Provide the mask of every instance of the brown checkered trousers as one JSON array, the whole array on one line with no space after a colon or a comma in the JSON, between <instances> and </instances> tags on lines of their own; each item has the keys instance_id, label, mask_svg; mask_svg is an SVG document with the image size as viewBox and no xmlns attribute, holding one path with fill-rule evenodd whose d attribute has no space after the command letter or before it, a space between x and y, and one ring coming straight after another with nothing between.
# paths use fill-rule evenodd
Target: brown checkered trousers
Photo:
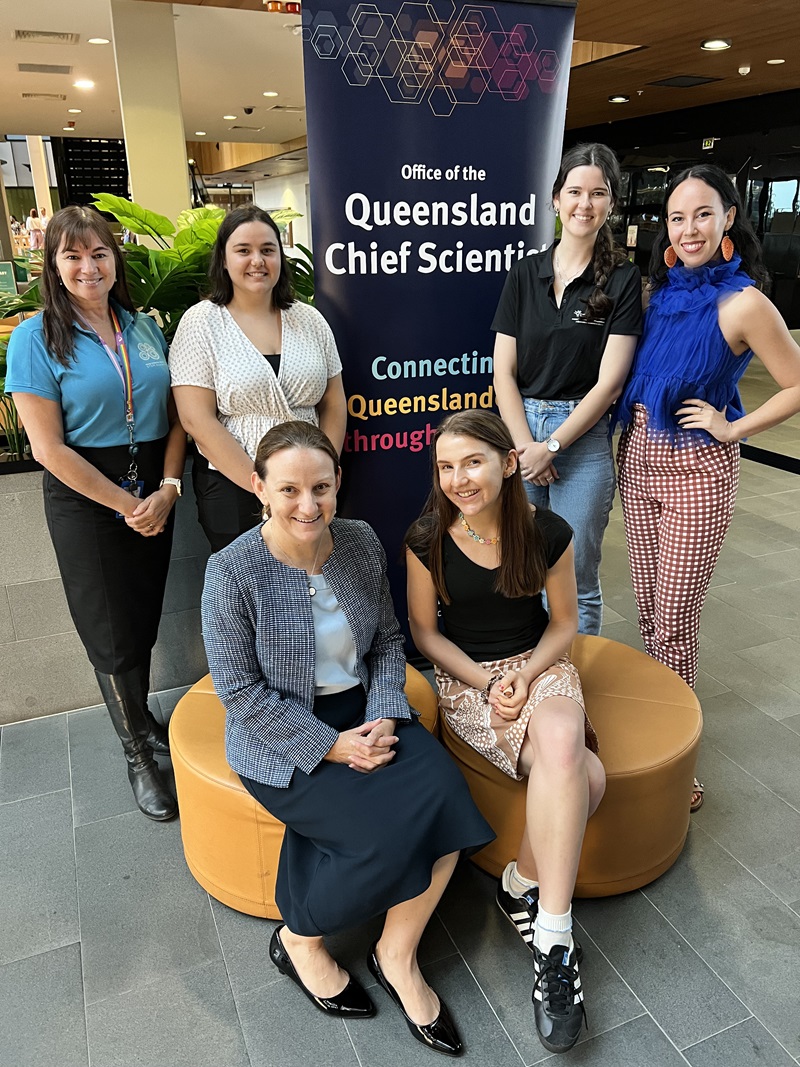
<instances>
[{"instance_id":1,"label":"brown checkered trousers","mask_svg":"<svg viewBox=\"0 0 800 1067\"><path fill-rule=\"evenodd\" d=\"M739 478L740 451L738 442L675 446L664 436L647 436L647 411L640 405L635 405L633 423L624 430L618 448L619 482L632 583L636 599L640 630L646 652L678 673L692 688L696 684L700 613L732 517Z\"/></svg>"}]
</instances>

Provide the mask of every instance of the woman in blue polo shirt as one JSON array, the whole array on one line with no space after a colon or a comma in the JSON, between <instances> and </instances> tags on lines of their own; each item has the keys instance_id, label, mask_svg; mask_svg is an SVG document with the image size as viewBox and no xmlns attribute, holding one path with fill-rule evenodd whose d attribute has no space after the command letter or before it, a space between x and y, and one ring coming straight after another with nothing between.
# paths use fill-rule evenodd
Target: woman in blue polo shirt
<instances>
[{"instance_id":1,"label":"woman in blue polo shirt","mask_svg":"<svg viewBox=\"0 0 800 1067\"><path fill-rule=\"evenodd\" d=\"M149 817L163 822L177 814L177 803L160 776L153 752L168 753L167 734L148 711L150 656L157 637L171 549L174 504L180 492L186 439L171 402L165 339L152 319L136 312L127 288L122 256L106 221L93 210L72 206L55 213L46 230L42 280L43 312L15 329L9 342L6 391L13 394L37 460L45 467L43 482L45 513L72 618L93 667L128 763L128 775L138 807Z\"/></svg>"},{"instance_id":2,"label":"woman in blue polo shirt","mask_svg":"<svg viewBox=\"0 0 800 1067\"><path fill-rule=\"evenodd\" d=\"M510 270L495 317L494 379L498 408L512 435L529 499L539 508L549 508L565 519L573 529L580 632L598 634L602 624L602 597L599 575L602 541L614 495L615 480L609 428L609 411L625 383L641 328L641 282L638 270L615 245L607 220L619 195L620 169L612 150L601 144L581 144L565 153L552 191L553 205L562 223L562 238L545 253L520 259Z\"/></svg>"}]
</instances>

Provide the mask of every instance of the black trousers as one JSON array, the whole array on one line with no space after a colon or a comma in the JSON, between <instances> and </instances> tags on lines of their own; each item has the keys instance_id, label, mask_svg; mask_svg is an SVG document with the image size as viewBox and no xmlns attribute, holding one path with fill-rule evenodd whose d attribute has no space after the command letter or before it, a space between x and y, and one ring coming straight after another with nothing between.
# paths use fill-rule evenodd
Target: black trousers
<instances>
[{"instance_id":1,"label":"black trousers","mask_svg":"<svg viewBox=\"0 0 800 1067\"><path fill-rule=\"evenodd\" d=\"M198 520L214 552L221 550L243 533L257 525L261 519L261 506L255 495L242 489L217 470L210 469L207 459L195 450L193 460L192 477L198 512Z\"/></svg>"},{"instance_id":2,"label":"black trousers","mask_svg":"<svg viewBox=\"0 0 800 1067\"><path fill-rule=\"evenodd\" d=\"M110 509L77 493L45 470L43 484L45 514L73 622L95 670L112 675L134 669L147 660L157 638L170 559L174 520L174 509L162 534L146 538L134 531ZM140 443L137 458L140 478L144 480L144 497L156 490L162 478L166 438L159 441ZM129 457L127 445L107 448L74 449L114 482L128 470Z\"/></svg>"}]
</instances>

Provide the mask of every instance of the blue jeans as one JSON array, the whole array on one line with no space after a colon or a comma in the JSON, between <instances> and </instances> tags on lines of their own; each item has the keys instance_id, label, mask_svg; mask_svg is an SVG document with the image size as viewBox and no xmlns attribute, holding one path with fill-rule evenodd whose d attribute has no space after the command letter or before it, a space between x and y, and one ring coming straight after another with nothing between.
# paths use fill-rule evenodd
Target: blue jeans
<instances>
[{"instance_id":1,"label":"blue jeans","mask_svg":"<svg viewBox=\"0 0 800 1067\"><path fill-rule=\"evenodd\" d=\"M574 549L579 611L579 633L599 634L602 622L602 593L600 583L600 569L602 542L612 505L615 488L615 476L608 416L604 416L566 450L553 456L553 464L559 475L558 480L546 487L524 482L529 500L538 507L548 508L566 520L574 530ZM579 401L552 401L523 398L527 422L534 440L540 442L552 435L558 437L558 429Z\"/></svg>"}]
</instances>

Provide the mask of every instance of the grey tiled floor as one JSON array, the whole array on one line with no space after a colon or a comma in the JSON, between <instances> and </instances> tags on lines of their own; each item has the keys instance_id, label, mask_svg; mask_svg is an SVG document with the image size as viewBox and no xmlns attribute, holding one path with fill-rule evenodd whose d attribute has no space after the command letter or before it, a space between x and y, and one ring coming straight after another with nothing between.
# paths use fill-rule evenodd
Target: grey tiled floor
<instances>
[{"instance_id":1,"label":"grey tiled floor","mask_svg":"<svg viewBox=\"0 0 800 1067\"><path fill-rule=\"evenodd\" d=\"M154 825L135 811L116 738L102 709L88 709L3 727L0 751L0 1067L324 1067L394 1067L437 1062L436 1056L413 1043L384 995L376 990L379 1017L346 1025L318 1015L266 959L272 924L243 916L210 899L190 877L183 861L178 824ZM699 692L706 716L700 768L708 790L706 806L693 818L688 844L675 866L652 886L621 897L575 903L586 953L582 971L590 1029L569 1057L572 1064L720 1067L781 1067L799 1062L800 1047L800 481L793 476L745 462L737 513L703 618ZM459 1019L469 1050L463 1062L488 1067L539 1063L548 1057L533 1033L530 956L493 903L493 883L466 863L459 868L423 942L420 961ZM608 530L604 566L608 637L639 645L618 507ZM366 984L373 985L363 960L377 926L369 925L333 940L336 953ZM159 694L161 716L167 719L180 693Z\"/></svg>"}]
</instances>

